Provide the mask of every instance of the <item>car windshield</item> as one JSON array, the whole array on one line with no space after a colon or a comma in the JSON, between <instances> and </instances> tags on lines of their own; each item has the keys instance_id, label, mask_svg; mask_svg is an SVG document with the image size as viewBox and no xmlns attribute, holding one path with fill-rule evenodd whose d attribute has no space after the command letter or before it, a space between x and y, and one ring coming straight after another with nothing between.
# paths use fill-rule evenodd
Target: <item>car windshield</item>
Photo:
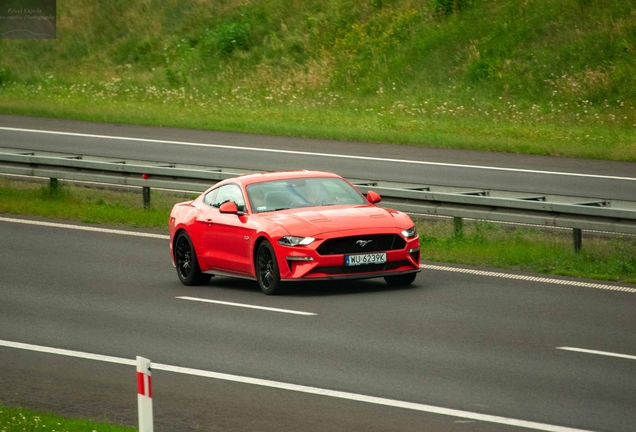
<instances>
[{"instance_id":1,"label":"car windshield","mask_svg":"<svg viewBox=\"0 0 636 432\"><path fill-rule=\"evenodd\" d=\"M309 178L281 180L251 184L247 186L247 195L254 213L266 212L286 209L319 206L326 206L340 204L366 204L364 198L347 182L339 178Z\"/></svg>"}]
</instances>

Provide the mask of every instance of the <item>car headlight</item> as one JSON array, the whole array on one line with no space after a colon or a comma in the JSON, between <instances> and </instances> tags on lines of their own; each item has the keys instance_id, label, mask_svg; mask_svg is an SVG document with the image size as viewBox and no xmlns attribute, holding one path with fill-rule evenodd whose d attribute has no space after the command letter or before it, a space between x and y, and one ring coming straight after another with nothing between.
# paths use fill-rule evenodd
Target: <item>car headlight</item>
<instances>
[{"instance_id":1,"label":"car headlight","mask_svg":"<svg viewBox=\"0 0 636 432\"><path fill-rule=\"evenodd\" d=\"M401 232L402 235L407 238L417 237L418 233L417 235L416 227L414 226L410 228Z\"/></svg>"},{"instance_id":2,"label":"car headlight","mask_svg":"<svg viewBox=\"0 0 636 432\"><path fill-rule=\"evenodd\" d=\"M282 236L278 241L279 244L285 246L305 246L311 244L316 239L309 237L287 236Z\"/></svg>"}]
</instances>

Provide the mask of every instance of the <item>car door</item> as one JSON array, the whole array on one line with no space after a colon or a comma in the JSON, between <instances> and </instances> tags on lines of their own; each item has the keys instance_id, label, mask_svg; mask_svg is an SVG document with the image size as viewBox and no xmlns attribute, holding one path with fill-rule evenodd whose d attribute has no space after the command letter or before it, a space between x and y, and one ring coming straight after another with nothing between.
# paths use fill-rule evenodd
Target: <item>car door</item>
<instances>
[{"instance_id":1,"label":"car door","mask_svg":"<svg viewBox=\"0 0 636 432\"><path fill-rule=\"evenodd\" d=\"M240 187L235 184L227 184L215 190L215 194L209 198L210 210L205 217L206 228L203 240L209 266L218 270L246 274L250 273L252 262L249 250L250 240L254 230L250 228L248 221L249 215L223 214L218 210L222 203L233 201L241 213L245 211L245 200Z\"/></svg>"}]
</instances>

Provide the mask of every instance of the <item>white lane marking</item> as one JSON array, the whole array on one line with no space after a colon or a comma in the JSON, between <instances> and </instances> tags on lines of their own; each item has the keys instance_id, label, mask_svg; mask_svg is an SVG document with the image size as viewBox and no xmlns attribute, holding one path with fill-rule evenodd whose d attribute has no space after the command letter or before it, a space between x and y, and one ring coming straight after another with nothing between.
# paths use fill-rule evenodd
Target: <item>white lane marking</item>
<instances>
[{"instance_id":1,"label":"white lane marking","mask_svg":"<svg viewBox=\"0 0 636 432\"><path fill-rule=\"evenodd\" d=\"M165 239L169 240L169 235L155 234L122 230L110 229L78 225L29 220L18 219L14 218L0 217L0 222L6 222L49 227L78 230L83 231L88 231L113 234L161 239Z\"/></svg>"},{"instance_id":2,"label":"white lane marking","mask_svg":"<svg viewBox=\"0 0 636 432\"><path fill-rule=\"evenodd\" d=\"M420 268L424 269L449 272L470 274L474 275L527 281L572 286L599 289L624 292L632 293L636 293L636 288L632 288L624 286L620 286L583 282L571 280L529 276L496 272L444 266L440 265L436 265L420 264Z\"/></svg>"},{"instance_id":3,"label":"white lane marking","mask_svg":"<svg viewBox=\"0 0 636 432\"><path fill-rule=\"evenodd\" d=\"M0 340L0 346L8 347L37 352L60 355L78 358L93 360L110 363L135 366L136 364L136 360L96 354L82 352L43 346L2 340Z\"/></svg>"},{"instance_id":4,"label":"white lane marking","mask_svg":"<svg viewBox=\"0 0 636 432\"><path fill-rule=\"evenodd\" d=\"M325 157L347 159L388 162L434 166L466 168L487 170L541 174L604 179L625 180L635 181L636 177L625 177L549 171L522 169L473 165L447 163L372 157L351 155L333 154L261 148L236 146L217 144L153 139L115 136L78 133L6 127L0 127L1 130L70 136L127 141L133 141L199 147L205 147L260 152Z\"/></svg>"},{"instance_id":5,"label":"white lane marking","mask_svg":"<svg viewBox=\"0 0 636 432\"><path fill-rule=\"evenodd\" d=\"M502 278L563 285L616 291L632 293L636 293L636 288L632 288L624 286L609 285L576 281L572 280L558 279L520 275L513 274L452 267L441 265L435 265L421 264L419 268L431 270L470 274L481 276ZM80 230L140 237L155 238L165 240L169 240L169 235L154 234L130 231L109 229L68 224L55 223L11 218L4 217L0 217L0 222L7 222L59 228Z\"/></svg>"},{"instance_id":6,"label":"white lane marking","mask_svg":"<svg viewBox=\"0 0 636 432\"><path fill-rule=\"evenodd\" d=\"M185 296L178 296L177 299L187 300L201 302L232 306L246 308L257 309L267 311L278 312L292 314L310 316L314 316L318 314L312 313L308 312L298 311L283 309L267 307L245 304L228 302L197 298Z\"/></svg>"},{"instance_id":7,"label":"white lane marking","mask_svg":"<svg viewBox=\"0 0 636 432\"><path fill-rule=\"evenodd\" d=\"M161 370L170 372L240 383L305 393L373 404L455 417L478 421L501 424L549 432L591 432L584 430L498 416L484 414L403 401L307 386L216 372L181 367L156 363L152 363L153 370ZM137 363L135 360L48 347L15 342L0 340L0 346L73 357L133 366Z\"/></svg>"},{"instance_id":8,"label":"white lane marking","mask_svg":"<svg viewBox=\"0 0 636 432\"><path fill-rule=\"evenodd\" d=\"M634 360L636 360L636 356L632 355L621 354L609 352L594 350L585 349L572 347L556 347L556 349L563 350L571 351L590 354L601 355L615 357L624 358Z\"/></svg>"}]
</instances>

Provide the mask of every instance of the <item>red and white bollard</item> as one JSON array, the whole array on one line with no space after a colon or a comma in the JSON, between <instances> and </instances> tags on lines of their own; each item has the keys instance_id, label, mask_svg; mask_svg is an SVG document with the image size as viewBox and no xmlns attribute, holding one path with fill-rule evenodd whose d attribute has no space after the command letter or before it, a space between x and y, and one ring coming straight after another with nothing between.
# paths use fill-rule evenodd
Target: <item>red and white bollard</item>
<instances>
[{"instance_id":1,"label":"red and white bollard","mask_svg":"<svg viewBox=\"0 0 636 432\"><path fill-rule=\"evenodd\" d=\"M138 405L139 427L139 432L153 432L153 420L152 397L151 372L151 365L150 360L138 356L136 357L137 363Z\"/></svg>"}]
</instances>

